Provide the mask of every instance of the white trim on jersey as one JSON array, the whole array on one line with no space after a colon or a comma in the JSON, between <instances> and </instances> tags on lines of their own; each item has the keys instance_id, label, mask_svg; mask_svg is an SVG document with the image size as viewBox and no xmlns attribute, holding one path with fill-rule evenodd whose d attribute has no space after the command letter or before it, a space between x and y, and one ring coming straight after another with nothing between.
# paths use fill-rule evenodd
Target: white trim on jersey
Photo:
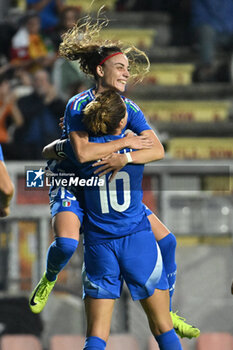
<instances>
[{"instance_id":1,"label":"white trim on jersey","mask_svg":"<svg viewBox=\"0 0 233 350\"><path fill-rule=\"evenodd\" d=\"M93 88L92 88L88 91L91 98L95 99L95 97L92 91L95 89Z\"/></svg>"},{"instance_id":2,"label":"white trim on jersey","mask_svg":"<svg viewBox=\"0 0 233 350\"><path fill-rule=\"evenodd\" d=\"M79 104L79 102L80 102L87 98L88 97L89 97L88 93L86 94L85 95L81 97L76 100L72 109L72 110L76 110L77 108L77 104Z\"/></svg>"},{"instance_id":3,"label":"white trim on jersey","mask_svg":"<svg viewBox=\"0 0 233 350\"><path fill-rule=\"evenodd\" d=\"M138 111L141 109L133 102L131 101L133 100L131 100L127 98L126 97L125 101L130 104Z\"/></svg>"}]
</instances>

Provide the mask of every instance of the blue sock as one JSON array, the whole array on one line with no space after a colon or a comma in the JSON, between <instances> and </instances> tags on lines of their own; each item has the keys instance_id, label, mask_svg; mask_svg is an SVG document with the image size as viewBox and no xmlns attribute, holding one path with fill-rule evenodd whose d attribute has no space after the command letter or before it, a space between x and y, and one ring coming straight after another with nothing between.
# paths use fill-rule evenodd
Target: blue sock
<instances>
[{"instance_id":1,"label":"blue sock","mask_svg":"<svg viewBox=\"0 0 233 350\"><path fill-rule=\"evenodd\" d=\"M156 341L158 342L159 348L161 350L182 350L182 346L178 337L174 329L171 329L171 330L162 334L158 336L155 336Z\"/></svg>"},{"instance_id":2,"label":"blue sock","mask_svg":"<svg viewBox=\"0 0 233 350\"><path fill-rule=\"evenodd\" d=\"M85 342L84 349L82 350L105 350L106 344L106 342L102 339L98 337L94 336L90 336L88 337L87 337Z\"/></svg>"},{"instance_id":3,"label":"blue sock","mask_svg":"<svg viewBox=\"0 0 233 350\"><path fill-rule=\"evenodd\" d=\"M49 281L53 281L56 280L57 275L67 263L77 248L78 244L78 241L74 239L70 238L62 237L57 237L53 243L49 247L47 255L47 259L46 276Z\"/></svg>"},{"instance_id":4,"label":"blue sock","mask_svg":"<svg viewBox=\"0 0 233 350\"><path fill-rule=\"evenodd\" d=\"M172 309L172 297L174 293L176 278L176 266L175 258L176 244L176 240L175 236L171 233L170 233L162 239L157 242L160 248L163 260L163 262L167 276L169 286L170 302L170 312Z\"/></svg>"}]
</instances>

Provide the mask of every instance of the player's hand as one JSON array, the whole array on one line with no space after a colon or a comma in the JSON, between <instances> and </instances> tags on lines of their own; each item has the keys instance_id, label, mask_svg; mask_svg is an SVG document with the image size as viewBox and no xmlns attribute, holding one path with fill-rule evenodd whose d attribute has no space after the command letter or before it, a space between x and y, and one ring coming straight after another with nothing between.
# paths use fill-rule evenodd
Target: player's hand
<instances>
[{"instance_id":1,"label":"player's hand","mask_svg":"<svg viewBox=\"0 0 233 350\"><path fill-rule=\"evenodd\" d=\"M128 160L125 154L122 154L114 153L93 164L93 167L99 166L99 168L94 171L94 174L96 174L100 177L110 172L112 172L112 173L109 179L110 183L116 175L118 171L124 167L128 162Z\"/></svg>"},{"instance_id":2,"label":"player's hand","mask_svg":"<svg viewBox=\"0 0 233 350\"><path fill-rule=\"evenodd\" d=\"M59 126L63 131L64 127L64 122L63 124L64 120L64 116L62 117L60 117L59 122Z\"/></svg>"},{"instance_id":3,"label":"player's hand","mask_svg":"<svg viewBox=\"0 0 233 350\"><path fill-rule=\"evenodd\" d=\"M9 206L7 207L0 207L0 217L3 217L1 218L6 217L10 214L10 207Z\"/></svg>"},{"instance_id":4,"label":"player's hand","mask_svg":"<svg viewBox=\"0 0 233 350\"><path fill-rule=\"evenodd\" d=\"M128 138L137 136L134 132L130 131L127 131L127 133L125 133L125 137L127 137Z\"/></svg>"},{"instance_id":5,"label":"player's hand","mask_svg":"<svg viewBox=\"0 0 233 350\"><path fill-rule=\"evenodd\" d=\"M124 147L128 148L140 150L141 149L147 149L152 147L153 146L153 142L148 136L144 135L138 136L131 132L130 133L129 132L125 138L126 144L126 146Z\"/></svg>"},{"instance_id":6,"label":"player's hand","mask_svg":"<svg viewBox=\"0 0 233 350\"><path fill-rule=\"evenodd\" d=\"M233 296L233 283L232 281L231 288L231 293Z\"/></svg>"}]
</instances>

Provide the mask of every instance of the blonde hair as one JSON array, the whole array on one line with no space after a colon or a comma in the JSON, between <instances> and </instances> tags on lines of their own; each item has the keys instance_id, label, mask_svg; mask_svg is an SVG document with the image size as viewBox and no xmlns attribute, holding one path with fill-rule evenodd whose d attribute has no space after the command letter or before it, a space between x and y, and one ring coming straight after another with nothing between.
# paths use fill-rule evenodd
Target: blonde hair
<instances>
[{"instance_id":1,"label":"blonde hair","mask_svg":"<svg viewBox=\"0 0 233 350\"><path fill-rule=\"evenodd\" d=\"M129 63L131 78L137 79L137 81L141 81L149 70L150 66L150 62L145 52L140 50L134 46L124 43L120 41L104 40L99 37L102 29L107 26L109 22L107 18L101 14L102 7L97 14L96 20L93 24L93 19L88 15L79 20L75 26L62 35L62 43L60 44L59 51L60 56L72 61L76 60L80 63L80 67L84 73L92 76L97 80L96 68L99 63L105 58L111 54L117 52L121 52L127 56Z\"/></svg>"},{"instance_id":2,"label":"blonde hair","mask_svg":"<svg viewBox=\"0 0 233 350\"><path fill-rule=\"evenodd\" d=\"M104 92L97 95L95 99L86 106L83 111L84 116L83 118L83 122L86 127L88 132L92 134L97 136L114 134L116 130L119 126L120 121L125 117L126 110L126 106L123 100L120 95L116 92L112 90L108 90Z\"/></svg>"}]
</instances>

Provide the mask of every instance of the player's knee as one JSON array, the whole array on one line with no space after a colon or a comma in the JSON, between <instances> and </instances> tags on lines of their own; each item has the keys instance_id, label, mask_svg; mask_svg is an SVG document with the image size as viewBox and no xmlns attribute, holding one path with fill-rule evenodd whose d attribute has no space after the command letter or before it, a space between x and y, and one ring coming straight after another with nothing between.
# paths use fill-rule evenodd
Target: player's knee
<instances>
[{"instance_id":1,"label":"player's knee","mask_svg":"<svg viewBox=\"0 0 233 350\"><path fill-rule=\"evenodd\" d=\"M177 245L177 241L175 235L172 233L170 233L167 235L162 239L158 241L158 244L161 250L162 254L167 252L168 251L173 252L173 254L175 250Z\"/></svg>"},{"instance_id":2,"label":"player's knee","mask_svg":"<svg viewBox=\"0 0 233 350\"><path fill-rule=\"evenodd\" d=\"M5 196L9 198L13 198L12 197L14 193L14 186L12 182L10 180L5 186L3 190L2 190Z\"/></svg>"},{"instance_id":3,"label":"player's knee","mask_svg":"<svg viewBox=\"0 0 233 350\"><path fill-rule=\"evenodd\" d=\"M172 249L176 249L177 243L177 241L175 235L172 233L170 233L169 236L169 248Z\"/></svg>"},{"instance_id":4,"label":"player's knee","mask_svg":"<svg viewBox=\"0 0 233 350\"><path fill-rule=\"evenodd\" d=\"M165 320L165 319L161 320L157 320L156 324L150 324L151 331L154 336L156 336L160 335L169 331L173 328L173 325L170 319Z\"/></svg>"},{"instance_id":5,"label":"player's knee","mask_svg":"<svg viewBox=\"0 0 233 350\"><path fill-rule=\"evenodd\" d=\"M58 237L60 238L56 238L55 243L56 241L56 247L61 250L62 253L66 256L72 256L75 251L77 248L78 244L78 240L72 239L73 238L62 237Z\"/></svg>"}]
</instances>

